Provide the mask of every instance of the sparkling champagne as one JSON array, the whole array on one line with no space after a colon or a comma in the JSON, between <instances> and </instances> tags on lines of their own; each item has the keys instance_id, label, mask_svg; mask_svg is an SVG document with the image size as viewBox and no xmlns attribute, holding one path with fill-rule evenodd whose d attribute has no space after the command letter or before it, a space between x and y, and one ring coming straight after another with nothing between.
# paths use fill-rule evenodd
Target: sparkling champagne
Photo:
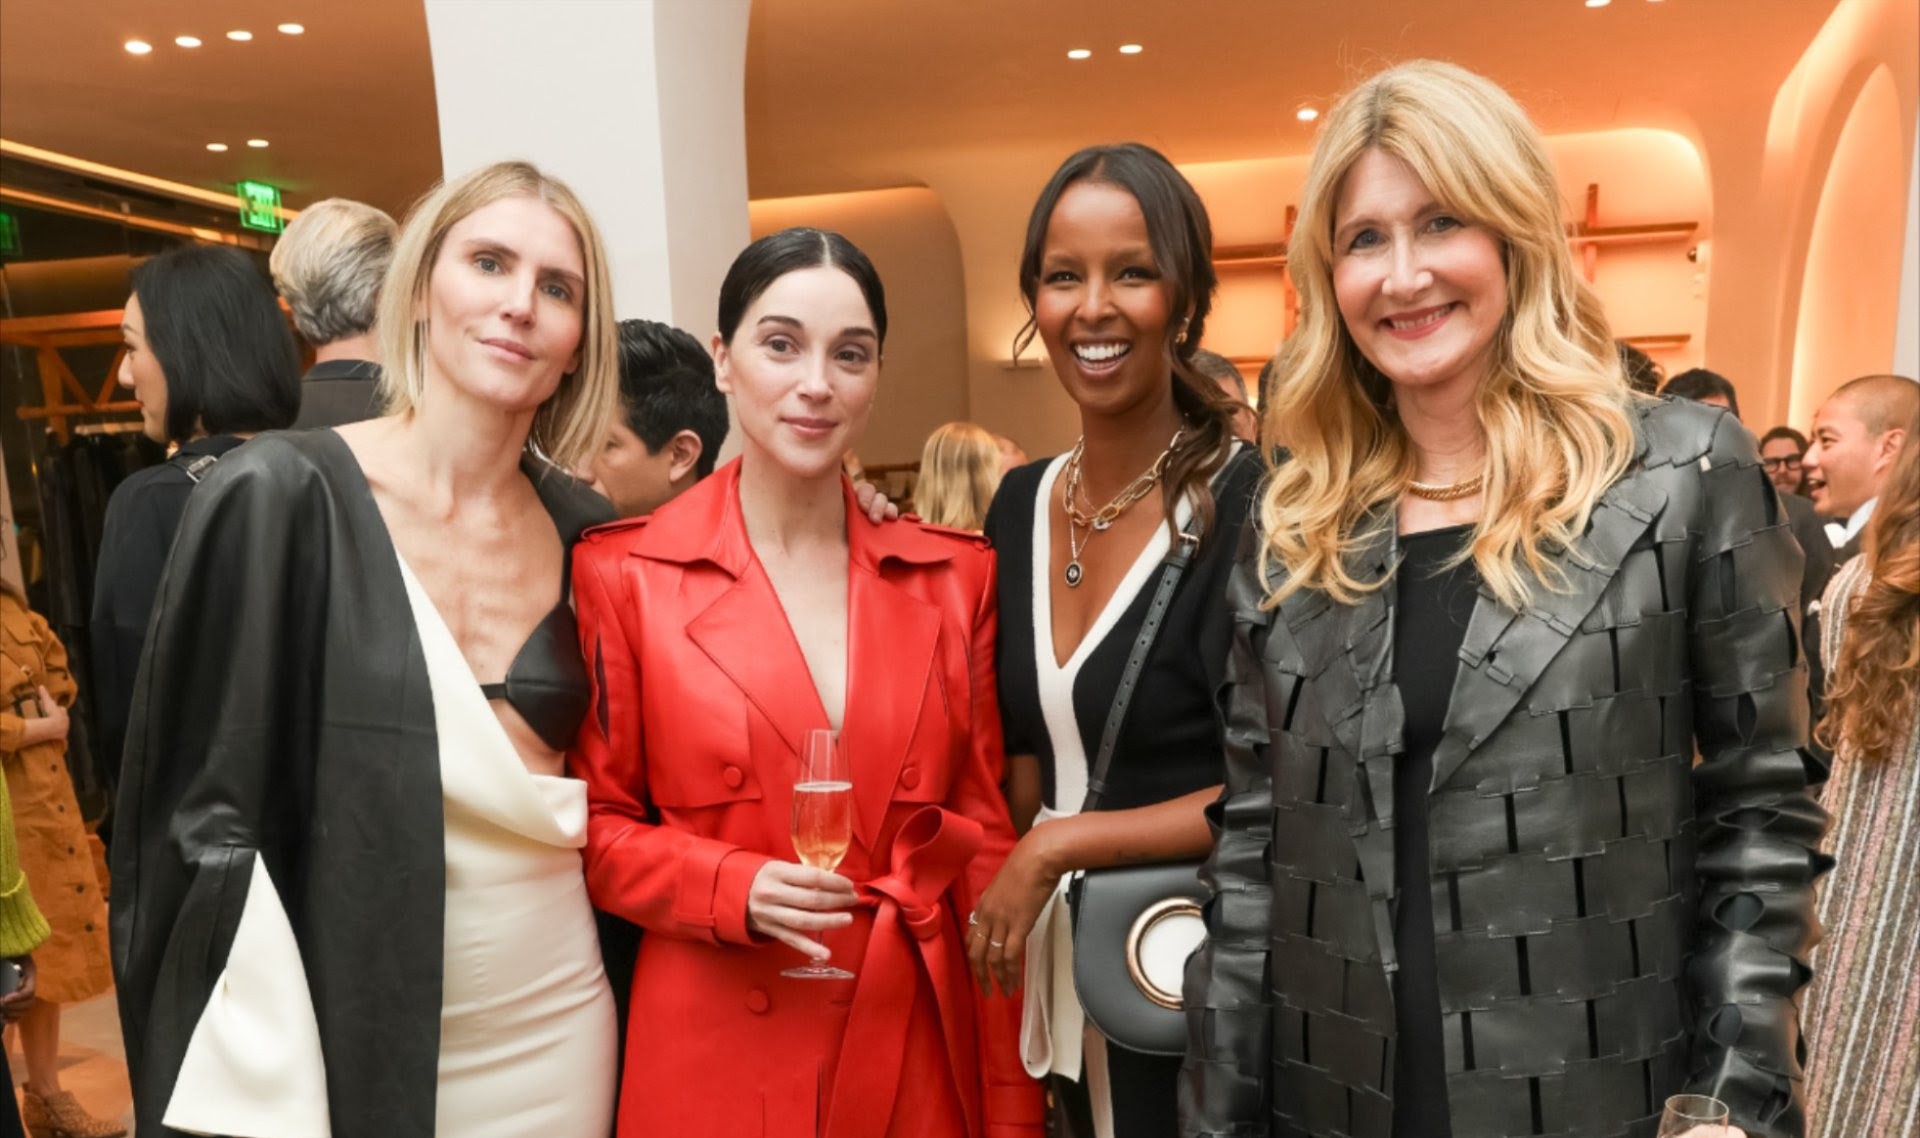
<instances>
[{"instance_id":1,"label":"sparkling champagne","mask_svg":"<svg viewBox=\"0 0 1920 1138\"><path fill-rule=\"evenodd\" d=\"M792 820L792 832L795 849L800 861L809 867L830 872L835 870L845 855L851 839L852 802L850 781L806 781L795 784Z\"/></svg>"}]
</instances>

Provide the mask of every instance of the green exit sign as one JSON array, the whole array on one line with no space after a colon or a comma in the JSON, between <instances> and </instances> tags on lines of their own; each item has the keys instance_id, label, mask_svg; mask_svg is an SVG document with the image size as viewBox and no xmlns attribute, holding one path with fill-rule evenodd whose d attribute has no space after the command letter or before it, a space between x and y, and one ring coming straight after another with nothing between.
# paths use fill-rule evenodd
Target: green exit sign
<instances>
[{"instance_id":1,"label":"green exit sign","mask_svg":"<svg viewBox=\"0 0 1920 1138\"><path fill-rule=\"evenodd\" d=\"M22 251L19 222L16 216L10 213L0 212L0 255L20 256Z\"/></svg>"},{"instance_id":2,"label":"green exit sign","mask_svg":"<svg viewBox=\"0 0 1920 1138\"><path fill-rule=\"evenodd\" d=\"M285 227L280 215L281 197L279 189L266 183L250 181L239 181L236 188L240 203L239 220L243 228L279 233Z\"/></svg>"}]
</instances>

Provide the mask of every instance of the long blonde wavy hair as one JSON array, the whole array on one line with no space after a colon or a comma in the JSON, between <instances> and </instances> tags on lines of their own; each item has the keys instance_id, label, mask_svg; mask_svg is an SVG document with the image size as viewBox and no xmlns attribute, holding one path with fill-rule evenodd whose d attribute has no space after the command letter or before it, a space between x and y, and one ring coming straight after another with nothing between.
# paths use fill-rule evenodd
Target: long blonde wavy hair
<instances>
[{"instance_id":1,"label":"long blonde wavy hair","mask_svg":"<svg viewBox=\"0 0 1920 1138\"><path fill-rule=\"evenodd\" d=\"M1406 161L1435 199L1466 222L1489 230L1501 244L1509 301L1475 402L1487 449L1482 513L1469 550L1481 578L1499 600L1518 611L1530 604L1533 587L1564 588L1564 577L1549 558L1583 532L1598 497L1625 471L1634 453L1629 391L1600 301L1573 270L1554 167L1535 128L1512 98L1490 81L1450 64L1418 60L1386 69L1347 94L1328 116L1313 155L1289 252L1289 269L1300 299L1301 323L1282 349L1274 391L1262 407L1264 439L1291 451L1269 479L1259 510L1266 538L1260 567L1285 569L1267 600L1271 607L1298 590L1318 590L1347 605L1385 581L1364 582L1348 572L1342 558L1371 535L1361 530L1374 508L1397 500L1415 476L1415 454L1393 407L1390 381L1362 355L1341 318L1333 283L1335 204L1346 171L1369 149Z\"/></svg>"},{"instance_id":2,"label":"long blonde wavy hair","mask_svg":"<svg viewBox=\"0 0 1920 1138\"><path fill-rule=\"evenodd\" d=\"M979 531L1002 476L1002 456L994 436L983 427L970 422L958 421L944 424L931 433L924 446L914 496L916 511L930 524Z\"/></svg>"},{"instance_id":3,"label":"long blonde wavy hair","mask_svg":"<svg viewBox=\"0 0 1920 1138\"><path fill-rule=\"evenodd\" d=\"M617 336L607 258L600 234L583 204L565 183L526 162L503 160L437 185L413 207L400 233L379 302L376 328L384 358L380 389L386 414L408 411L423 400L426 388L426 324L420 316L436 259L450 229L461 220L498 200L528 196L547 204L569 222L580 244L585 275L579 364L536 411L528 446L565 471L580 467L600 451L618 412L619 386Z\"/></svg>"}]
</instances>

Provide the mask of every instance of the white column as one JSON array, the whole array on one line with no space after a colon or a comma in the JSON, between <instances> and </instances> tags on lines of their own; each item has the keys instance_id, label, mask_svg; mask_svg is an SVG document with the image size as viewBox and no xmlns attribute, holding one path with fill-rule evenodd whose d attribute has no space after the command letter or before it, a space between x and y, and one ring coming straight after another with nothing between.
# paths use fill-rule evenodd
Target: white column
<instances>
[{"instance_id":1,"label":"white column","mask_svg":"<svg viewBox=\"0 0 1920 1138\"><path fill-rule=\"evenodd\" d=\"M1920 130L1916 130L1914 162L1909 174L1908 205L1899 292L1898 320L1892 370L1897 374L1920 380Z\"/></svg>"},{"instance_id":2,"label":"white column","mask_svg":"<svg viewBox=\"0 0 1920 1138\"><path fill-rule=\"evenodd\" d=\"M719 286L728 264L749 239L744 122L744 72L750 0L425 0L445 171L451 176L498 159L524 158L566 181L582 198L602 232L608 250L617 315L669 321L705 340L713 331Z\"/></svg>"}]
</instances>

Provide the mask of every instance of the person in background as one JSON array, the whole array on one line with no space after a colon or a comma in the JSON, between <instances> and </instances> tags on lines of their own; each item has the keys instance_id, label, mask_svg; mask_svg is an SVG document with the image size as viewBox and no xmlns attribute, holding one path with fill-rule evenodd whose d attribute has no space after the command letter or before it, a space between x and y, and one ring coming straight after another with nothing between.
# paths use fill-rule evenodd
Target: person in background
<instances>
[{"instance_id":1,"label":"person in background","mask_svg":"<svg viewBox=\"0 0 1920 1138\"><path fill-rule=\"evenodd\" d=\"M18 855L11 807L5 782L0 780L0 970L12 971L5 979L11 990L0 996L0 1024L14 1024L31 1011L36 998L36 967L32 953L48 939L51 929L38 909ZM25 1138L5 1047L0 1049L0 1107L0 1138ZM7 712L0 712L0 747L19 742L28 732L26 723L15 724ZM10 580L0 576L0 591L24 608L25 600ZM39 727L38 732L50 733L51 728Z\"/></svg>"},{"instance_id":2,"label":"person in background","mask_svg":"<svg viewBox=\"0 0 1920 1138\"><path fill-rule=\"evenodd\" d=\"M621 417L616 420L605 444L590 466L592 486L611 501L619 517L633 517L651 513L712 472L729 427L726 399L715 385L712 358L691 334L656 321L633 319L619 323Z\"/></svg>"},{"instance_id":3,"label":"person in background","mask_svg":"<svg viewBox=\"0 0 1920 1138\"><path fill-rule=\"evenodd\" d=\"M1002 475L1011 470L1027 464L1030 460L1025 450L1015 441L1007 436L997 434L993 436L1001 456L1001 471Z\"/></svg>"},{"instance_id":4,"label":"person in background","mask_svg":"<svg viewBox=\"0 0 1920 1138\"><path fill-rule=\"evenodd\" d=\"M596 905L645 929L635 972L618 1131L622 1136L792 1134L905 1138L1039 1138L1042 1119L1040 1088L1020 1070L1015 1006L972 985L963 953L967 914L1015 839L999 787L1003 759L992 662L995 623L993 555L982 539L908 522L866 525L840 465L868 424L888 325L883 289L869 259L840 234L791 228L757 239L735 259L722 284L712 348L718 380L739 416L742 456L653 515L595 529L576 551L579 623L594 698L571 759L590 786L585 872ZM837 730L851 782L838 871L796 864L792 819L797 795L832 788L795 786L810 735ZM854 975L837 979L783 979L783 969L828 958Z\"/></svg>"},{"instance_id":5,"label":"person in background","mask_svg":"<svg viewBox=\"0 0 1920 1138\"><path fill-rule=\"evenodd\" d=\"M1809 495L1821 516L1838 520L1827 525L1827 534L1842 564L1859 553L1862 534L1915 411L1920 405L1920 385L1910 378L1886 373L1859 377L1842 385L1816 410L1810 443L1802 463Z\"/></svg>"},{"instance_id":6,"label":"person in background","mask_svg":"<svg viewBox=\"0 0 1920 1138\"><path fill-rule=\"evenodd\" d=\"M44 619L30 610L22 593L0 577L0 766L4 766L4 801L11 803L11 818L0 817L0 879L14 889L23 872L33 891L24 904L42 914L51 930L35 950L34 999L23 1002L16 1016L26 1065L25 1122L34 1133L72 1138L114 1138L127 1132L122 1125L93 1117L61 1084L58 1054L62 1004L76 1003L107 991L112 983L107 934L107 908L65 758L69 708L77 694L64 649ZM6 926L6 915L0 912L0 940L25 940ZM0 945L0 958L24 955Z\"/></svg>"},{"instance_id":7,"label":"person in background","mask_svg":"<svg viewBox=\"0 0 1920 1138\"><path fill-rule=\"evenodd\" d=\"M302 381L300 410L295 428L334 426L378 416L379 347L374 325L379 295L399 232L393 218L375 207L349 199L328 198L307 207L287 226L270 255L270 270L276 286L288 304L296 328L314 352L314 361Z\"/></svg>"},{"instance_id":8,"label":"person in background","mask_svg":"<svg viewBox=\"0 0 1920 1138\"><path fill-rule=\"evenodd\" d=\"M1738 1133L1795 1138L1802 1132L1795 997L1805 979L1822 814L1807 792L1807 688L1797 619L1800 560L1750 435L1727 413L1682 400L1640 398L1628 388L1601 302L1573 266L1554 161L1527 114L1496 84L1450 64L1417 60L1384 70L1344 95L1321 123L1288 256L1304 319L1286 346L1267 429L1289 452L1265 482L1257 524L1227 588L1235 630L1221 703L1227 727L1227 793L1208 813L1220 828L1209 866L1208 938L1189 961L1182 1134L1376 1138L1652 1135L1667 1097L1688 1090L1725 1101Z\"/></svg>"},{"instance_id":9,"label":"person in background","mask_svg":"<svg viewBox=\"0 0 1920 1138\"><path fill-rule=\"evenodd\" d=\"M569 548L584 527L612 518L607 502L566 473L596 454L618 406L616 337L605 251L592 220L569 187L524 162L499 162L445 181L419 201L398 240L381 304L383 417L328 429L270 433L226 459L189 501L163 580L135 698L111 852L115 974L139 1132L363 1138L607 1138L613 1112L616 1020L582 872L587 788L564 769L591 695L569 596Z\"/></svg>"},{"instance_id":10,"label":"person in background","mask_svg":"<svg viewBox=\"0 0 1920 1138\"><path fill-rule=\"evenodd\" d=\"M1866 530L1863 553L1843 566L1826 591L1822 650L1831 679L1822 734L1835 753L1822 801L1834 820L1822 848L1835 862L1819 893L1818 916L1826 934L1812 961L1814 974L1803 1000L1809 1138L1847 1138L1920 1134L1920 1053L1912 1034L1920 1019L1920 982L1915 981L1912 948L1920 934L1920 842L1913 839L1913 819L1920 814L1920 417L1908 416L1903 439Z\"/></svg>"},{"instance_id":11,"label":"person in background","mask_svg":"<svg viewBox=\"0 0 1920 1138\"><path fill-rule=\"evenodd\" d=\"M1667 396L1688 399L1711 406L1717 406L1731 411L1736 419L1741 418L1736 390L1730 380L1720 374L1704 368L1693 368L1681 372L1667 380L1660 393Z\"/></svg>"},{"instance_id":12,"label":"person in background","mask_svg":"<svg viewBox=\"0 0 1920 1138\"><path fill-rule=\"evenodd\" d=\"M161 572L190 494L223 457L255 433L289 427L295 421L301 399L297 348L269 283L244 253L227 246L188 246L156 256L136 267L122 325L123 352L117 378L140 403L144 433L153 441L178 447L168 461L134 473L113 489L103 522L88 632L93 690L85 694L93 719L96 760L109 787L117 780L136 675Z\"/></svg>"},{"instance_id":13,"label":"person in background","mask_svg":"<svg viewBox=\"0 0 1920 1138\"><path fill-rule=\"evenodd\" d=\"M1801 584L1801 612L1804 619L1814 612L1837 563L1817 508L1809 498L1784 490L1779 490L1792 532L1803 556ZM1668 380L1661 394L1727 409L1737 421L1741 417L1736 390L1730 379L1701 367L1681 372ZM1816 628L1808 627L1807 654L1814 721L1819 720L1824 676L1818 653L1810 649L1817 644ZM1769 464L1762 445L1762 468L1778 490L1777 464Z\"/></svg>"},{"instance_id":14,"label":"person in background","mask_svg":"<svg viewBox=\"0 0 1920 1138\"><path fill-rule=\"evenodd\" d=\"M1200 858L1210 842L1203 810L1219 795L1224 749L1213 701L1231 632L1223 585L1260 476L1255 454L1232 435L1236 405L1191 360L1211 313L1215 287L1210 220L1196 190L1163 155L1137 142L1079 150L1056 169L1031 208L1017 276L1033 334L1041 338L1057 381L1077 408L1081 438L1070 451L1013 471L1001 484L985 528L998 554L1000 630L996 659L1014 818L1025 833L981 901L969 950L976 967L1009 992L1024 985L1023 1056L1030 1072L1045 1076L1075 1138L1165 1138L1176 1130L1179 1058L1124 1048L1086 1020L1074 974L1067 887L1082 870ZM1111 710L1163 581L1174 581L1110 754L1104 788L1086 809ZM1094 982L1129 986L1129 975L1117 967ZM1192 564L1176 571L1175 553L1187 554Z\"/></svg>"},{"instance_id":15,"label":"person in background","mask_svg":"<svg viewBox=\"0 0 1920 1138\"><path fill-rule=\"evenodd\" d=\"M914 495L915 512L928 524L980 532L990 505L1003 476L1002 455L994 436L978 425L968 422L949 422L934 430L924 445Z\"/></svg>"},{"instance_id":16,"label":"person in background","mask_svg":"<svg viewBox=\"0 0 1920 1138\"><path fill-rule=\"evenodd\" d=\"M1249 403L1247 386L1243 375L1233 362L1220 354L1204 349L1196 349L1192 355L1195 368L1216 382L1227 399L1239 405L1234 422L1234 433L1237 438L1250 443L1254 441L1258 426L1256 413Z\"/></svg>"},{"instance_id":17,"label":"person in background","mask_svg":"<svg viewBox=\"0 0 1920 1138\"><path fill-rule=\"evenodd\" d=\"M1775 426L1760 437L1759 444L1763 467L1779 492L1784 496L1791 494L1805 496L1805 480L1801 462L1808 447L1808 441L1802 433L1790 426Z\"/></svg>"},{"instance_id":18,"label":"person in background","mask_svg":"<svg viewBox=\"0 0 1920 1138\"><path fill-rule=\"evenodd\" d=\"M1638 394L1652 396L1658 392L1664 379L1664 371L1652 358L1639 348L1624 340L1616 340L1615 346L1625 376L1631 390Z\"/></svg>"}]
</instances>

